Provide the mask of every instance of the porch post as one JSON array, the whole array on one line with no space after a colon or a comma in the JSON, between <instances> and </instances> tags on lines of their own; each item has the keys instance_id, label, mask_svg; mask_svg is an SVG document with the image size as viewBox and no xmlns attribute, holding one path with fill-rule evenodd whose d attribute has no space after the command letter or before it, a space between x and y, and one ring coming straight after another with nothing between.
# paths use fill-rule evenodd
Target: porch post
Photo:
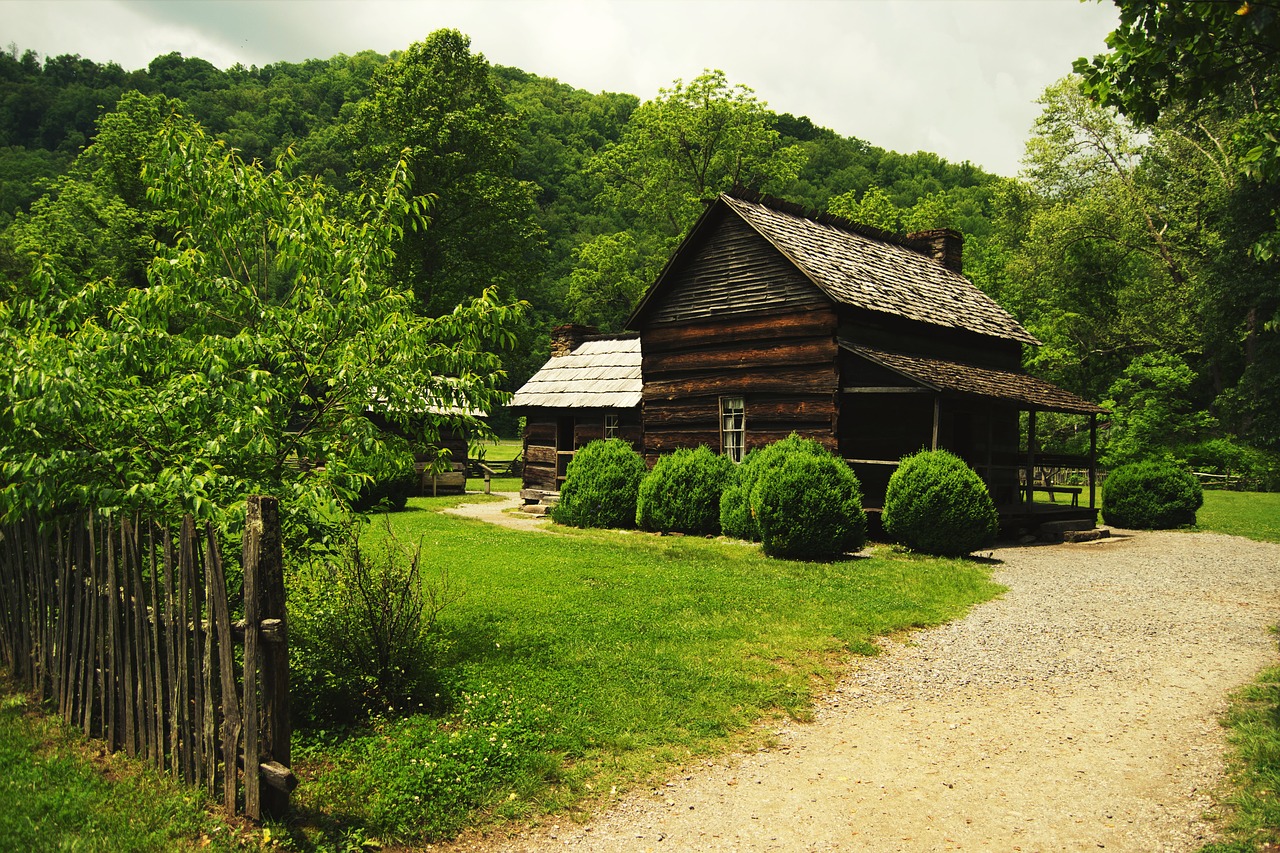
<instances>
[{"instance_id":1,"label":"porch post","mask_svg":"<svg viewBox=\"0 0 1280 853\"><path fill-rule=\"evenodd\" d=\"M933 414L932 433L931 450L937 451L938 447L939 427L940 419L940 395L935 395L934 399Z\"/></svg>"},{"instance_id":2,"label":"porch post","mask_svg":"<svg viewBox=\"0 0 1280 853\"><path fill-rule=\"evenodd\" d=\"M1025 499L1028 512L1032 512L1033 493L1033 476L1035 461L1036 427L1036 409L1029 410L1028 425L1027 450L1025 481Z\"/></svg>"},{"instance_id":3,"label":"porch post","mask_svg":"<svg viewBox=\"0 0 1280 853\"><path fill-rule=\"evenodd\" d=\"M1096 509L1095 497L1097 464L1096 460L1097 414L1093 412L1090 416L1090 445L1089 468L1088 474L1089 478L1089 508L1092 510Z\"/></svg>"}]
</instances>

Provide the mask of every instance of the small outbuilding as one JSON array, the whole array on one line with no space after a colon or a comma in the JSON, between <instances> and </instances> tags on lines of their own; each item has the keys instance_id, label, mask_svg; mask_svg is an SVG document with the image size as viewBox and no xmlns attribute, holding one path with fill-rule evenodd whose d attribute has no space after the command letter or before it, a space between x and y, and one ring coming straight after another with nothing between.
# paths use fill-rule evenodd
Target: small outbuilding
<instances>
[{"instance_id":1,"label":"small outbuilding","mask_svg":"<svg viewBox=\"0 0 1280 853\"><path fill-rule=\"evenodd\" d=\"M641 342L638 334L596 335L591 327L569 324L553 329L551 357L541 369L515 393L509 406L525 418L523 482L524 488L557 492L564 480L567 466L577 449L595 439L618 438L627 440L638 450L642 448L641 399Z\"/></svg>"}]
</instances>

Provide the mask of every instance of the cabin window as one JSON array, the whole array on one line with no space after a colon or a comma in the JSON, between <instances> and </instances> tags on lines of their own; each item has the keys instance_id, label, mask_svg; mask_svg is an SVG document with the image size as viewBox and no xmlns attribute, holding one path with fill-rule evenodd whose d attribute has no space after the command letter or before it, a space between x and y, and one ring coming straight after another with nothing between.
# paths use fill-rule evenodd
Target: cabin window
<instances>
[{"instance_id":1,"label":"cabin window","mask_svg":"<svg viewBox=\"0 0 1280 853\"><path fill-rule=\"evenodd\" d=\"M618 437L620 418L618 414L606 414L604 422L604 439L612 439Z\"/></svg>"},{"instance_id":2,"label":"cabin window","mask_svg":"<svg viewBox=\"0 0 1280 853\"><path fill-rule=\"evenodd\" d=\"M727 456L734 462L741 462L743 456L745 427L745 405L743 397L725 397L720 400L721 412L722 453Z\"/></svg>"}]
</instances>

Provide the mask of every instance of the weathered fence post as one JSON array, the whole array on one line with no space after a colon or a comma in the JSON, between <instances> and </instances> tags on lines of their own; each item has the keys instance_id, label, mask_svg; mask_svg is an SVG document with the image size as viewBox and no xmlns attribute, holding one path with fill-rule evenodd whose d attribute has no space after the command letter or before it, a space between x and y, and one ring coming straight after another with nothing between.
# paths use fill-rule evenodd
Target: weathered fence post
<instances>
[{"instance_id":1,"label":"weathered fence post","mask_svg":"<svg viewBox=\"0 0 1280 853\"><path fill-rule=\"evenodd\" d=\"M282 556L276 498L255 495L248 500L244 545L245 647L244 703L246 816L259 821L263 815L282 816L287 812L290 792L297 782L289 768L291 761L288 680L288 660Z\"/></svg>"}]
</instances>

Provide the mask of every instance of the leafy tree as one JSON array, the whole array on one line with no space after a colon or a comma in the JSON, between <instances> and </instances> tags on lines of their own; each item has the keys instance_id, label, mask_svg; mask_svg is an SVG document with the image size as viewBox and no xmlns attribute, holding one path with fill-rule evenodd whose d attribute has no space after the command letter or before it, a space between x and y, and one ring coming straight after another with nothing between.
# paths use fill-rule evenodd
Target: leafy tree
<instances>
[{"instance_id":1,"label":"leafy tree","mask_svg":"<svg viewBox=\"0 0 1280 853\"><path fill-rule=\"evenodd\" d=\"M858 197L852 192L833 197L828 204L828 211L857 223L873 227L889 232L897 232L902 230L903 213L892 201L887 193L879 187L873 186L867 189Z\"/></svg>"},{"instance_id":2,"label":"leafy tree","mask_svg":"<svg viewBox=\"0 0 1280 853\"><path fill-rule=\"evenodd\" d=\"M1090 93L1146 124L1154 124L1159 117L1186 104L1221 104L1236 95L1243 96L1246 119L1236 131L1247 152L1241 164L1251 175L1267 183L1280 182L1280 78L1280 4L1272 0L1250 0L1241 3L1114 0L1120 11L1120 25L1106 40L1111 52L1075 62L1076 71L1084 76ZM1256 246L1265 256L1273 255L1280 242L1280 233L1273 231Z\"/></svg>"},{"instance_id":3,"label":"leafy tree","mask_svg":"<svg viewBox=\"0 0 1280 853\"><path fill-rule=\"evenodd\" d=\"M803 162L803 152L796 146L784 146L771 114L746 85L731 85L721 70L708 70L687 85L677 79L670 89L661 89L658 97L642 104L630 117L619 143L604 148L594 165L606 183L601 202L635 212L641 220L670 237L680 236L698 216L701 201L740 184L767 192L779 188L796 177Z\"/></svg>"},{"instance_id":4,"label":"leafy tree","mask_svg":"<svg viewBox=\"0 0 1280 853\"><path fill-rule=\"evenodd\" d=\"M635 239L627 232L601 236L580 245L574 254L577 264L570 277L569 300L573 321L590 325L606 332L619 330L657 273L657 269L645 269L641 262Z\"/></svg>"},{"instance_id":5,"label":"leafy tree","mask_svg":"<svg viewBox=\"0 0 1280 853\"><path fill-rule=\"evenodd\" d=\"M1105 406L1114 411L1103 451L1103 463L1108 466L1115 466L1148 458L1200 440L1216 425L1215 419L1206 412L1199 410L1191 394L1196 375L1181 359L1170 353L1159 352L1140 355L1126 367L1122 376L1112 385Z\"/></svg>"},{"instance_id":6,"label":"leafy tree","mask_svg":"<svg viewBox=\"0 0 1280 853\"><path fill-rule=\"evenodd\" d=\"M370 406L381 406L394 421L427 411L421 441L431 442L445 421L484 429L469 416L437 413L488 408L502 401L499 350L511 343L518 309L500 303L492 290L435 320L415 316L411 294L389 275L395 238L421 224L424 202L411 194L408 162L399 162L377 192L350 201L350 219L337 216L331 193L315 178L290 177L287 157L272 172L245 161L191 123L172 116L165 121L141 175L149 201L166 215L175 240L157 248L145 288L112 288L112 280L85 281L57 264L37 262L32 290L63 294L57 300L32 295L0 303L3 413L0 430L0 508L7 517L67 505L179 507L213 518L255 491L280 496L299 520L320 521L357 492L359 479L346 460L400 450L365 417Z\"/></svg>"},{"instance_id":7,"label":"leafy tree","mask_svg":"<svg viewBox=\"0 0 1280 853\"><path fill-rule=\"evenodd\" d=\"M416 43L377 72L372 95L358 104L345 126L354 155L358 182L372 184L406 152L416 193L433 195L439 202L430 209L430 229L406 233L398 247L393 273L412 288L428 314L438 315L494 286L505 294L522 293L522 283L537 277L541 264L541 233L534 216L534 186L514 178L514 121L482 55L471 53L469 38L454 30L441 30Z\"/></svg>"}]
</instances>

